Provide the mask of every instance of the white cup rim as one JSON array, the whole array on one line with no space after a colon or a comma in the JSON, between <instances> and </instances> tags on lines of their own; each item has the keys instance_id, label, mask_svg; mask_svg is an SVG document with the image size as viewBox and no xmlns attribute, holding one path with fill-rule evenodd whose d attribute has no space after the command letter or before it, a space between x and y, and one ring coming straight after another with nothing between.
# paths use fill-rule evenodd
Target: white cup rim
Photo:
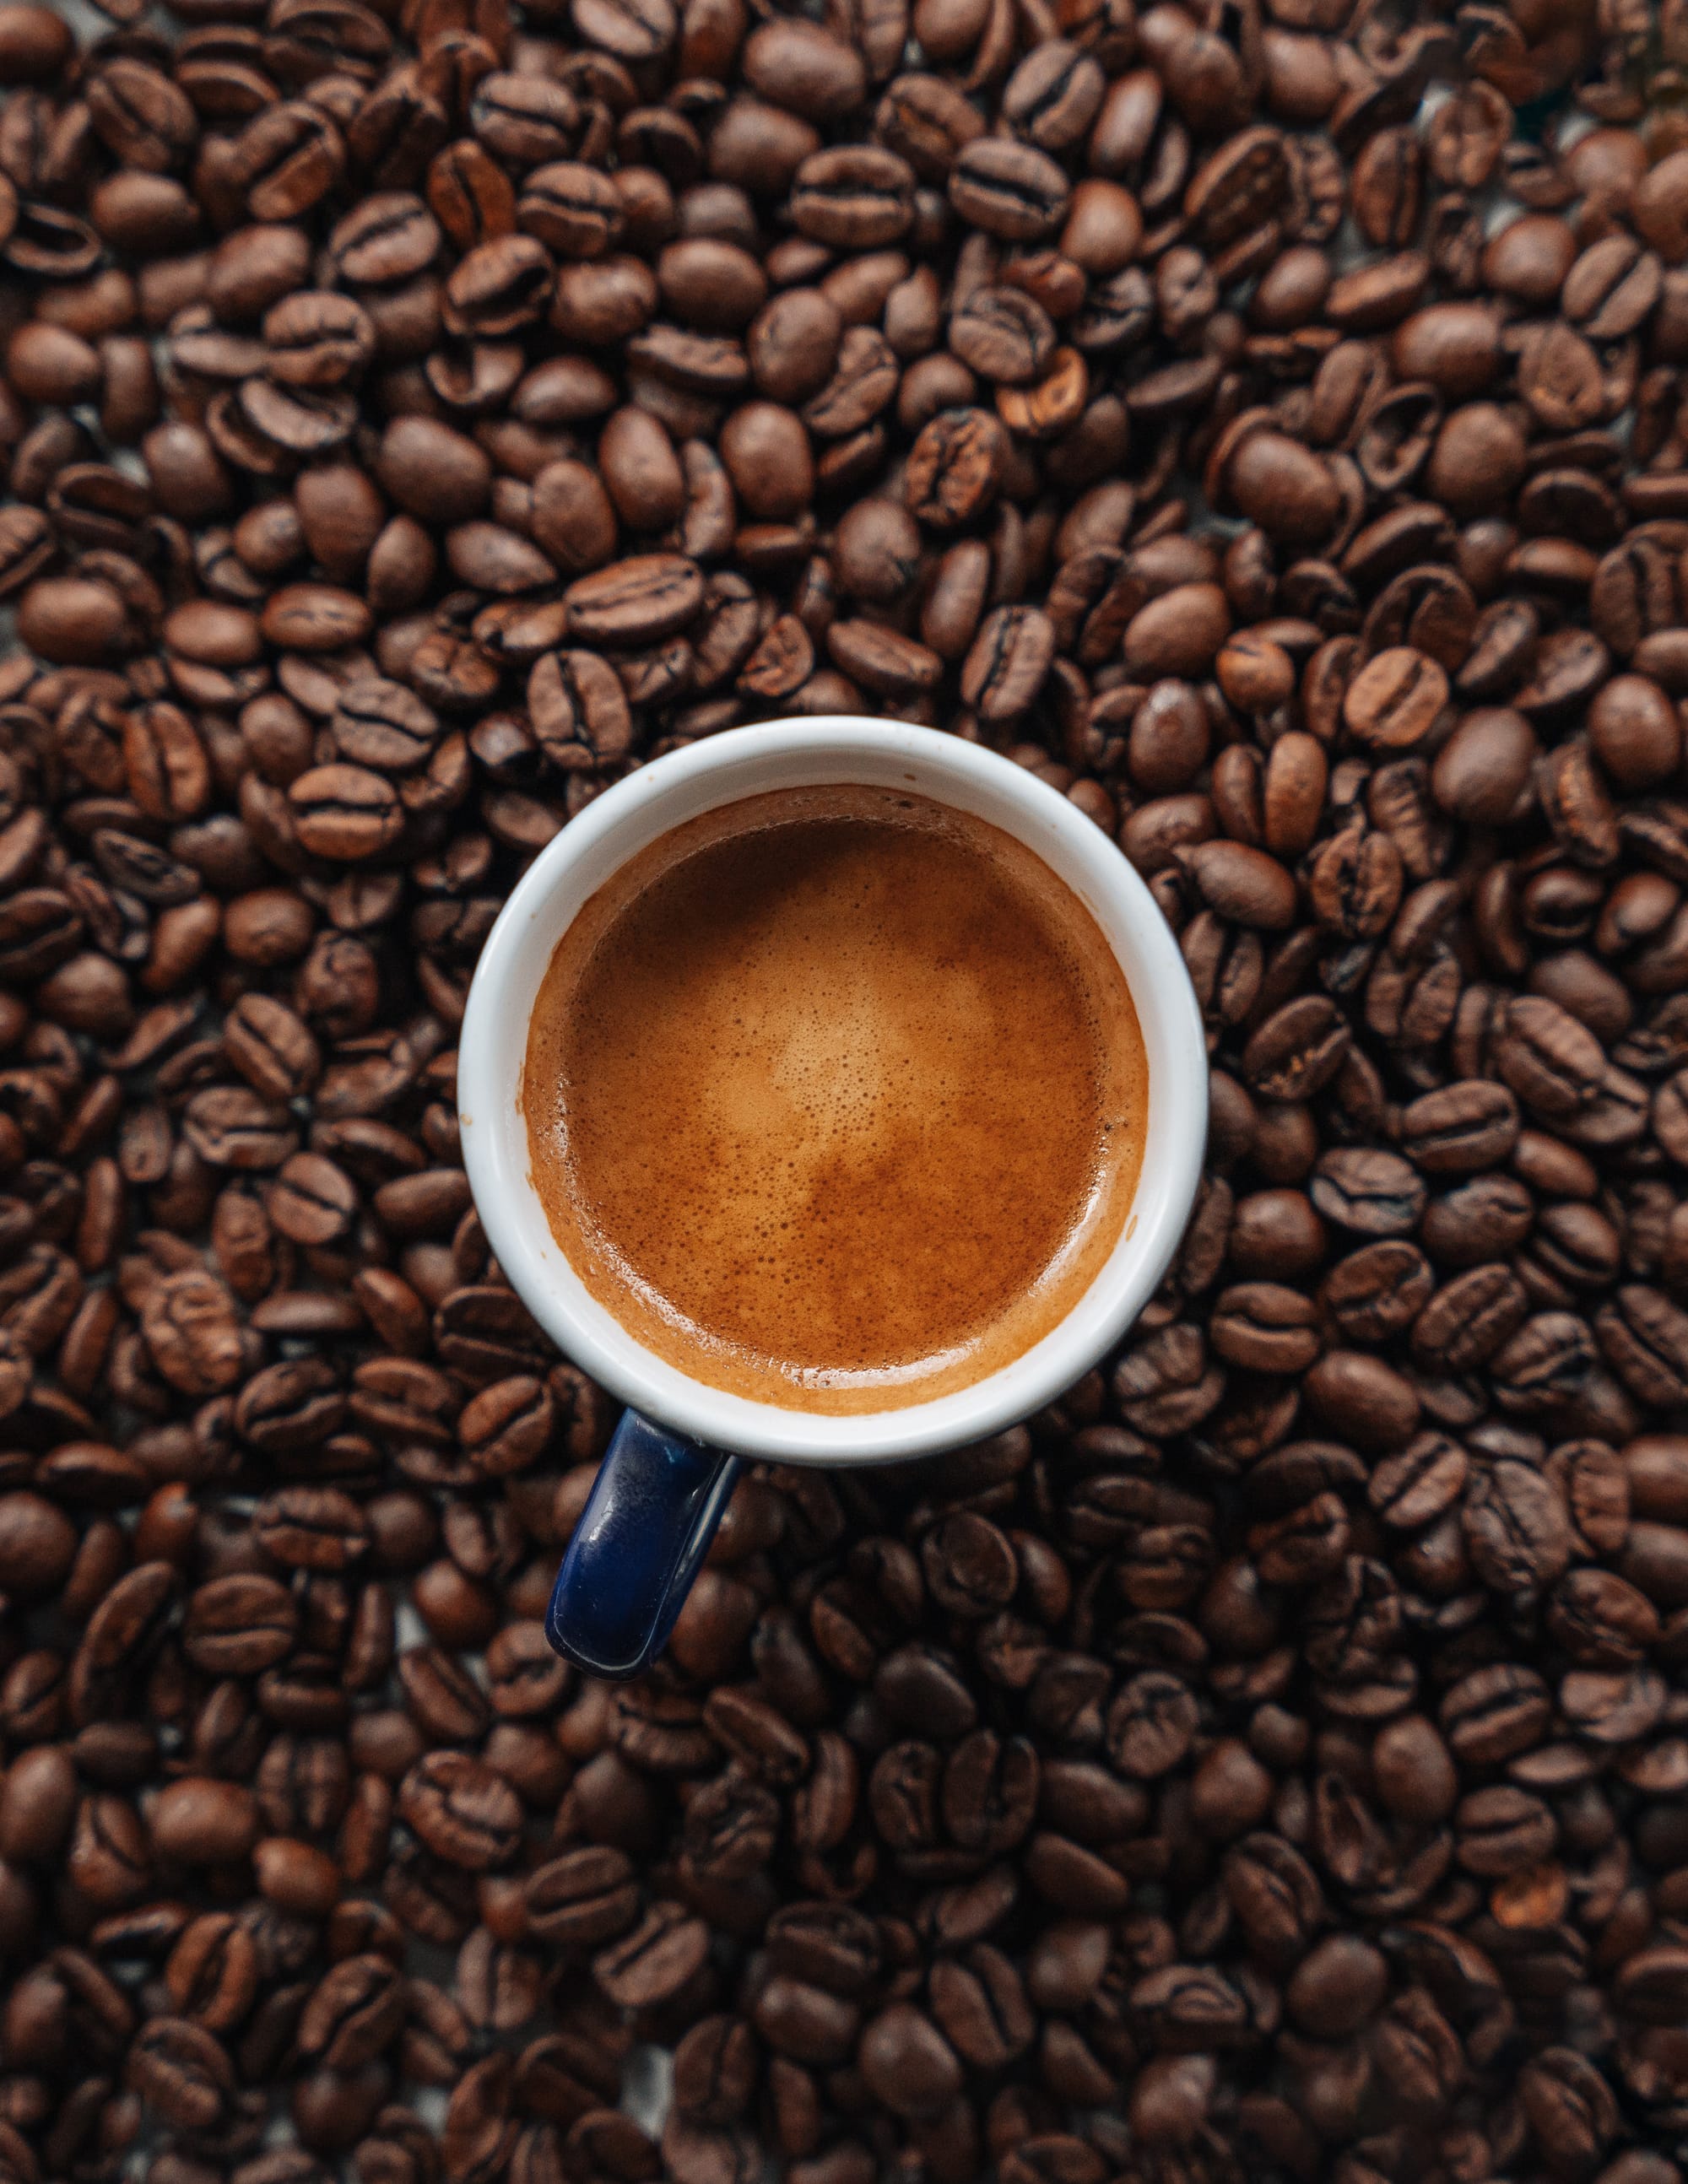
<instances>
[{"instance_id":1,"label":"white cup rim","mask_svg":"<svg viewBox=\"0 0 1688 2184\"><path fill-rule=\"evenodd\" d=\"M1199 1187L1207 1125L1208 1068L1201 1017L1177 940L1135 869L1091 819L1045 782L986 748L932 729L852 716L824 716L730 729L651 761L596 798L538 855L505 904L480 955L460 1032L458 1089L463 1156L482 1223L501 1270L534 1318L573 1362L624 1402L693 1439L752 1457L832 1464L887 1461L968 1444L1028 1417L1056 1398L1111 1350L1152 1296L1178 1245ZM1143 1170L1123 1236L1106 1262L1061 1323L1022 1355L967 1388L902 1407L847 1416L785 1409L705 1385L661 1359L620 1325L586 1289L553 1236L529 1173L527 1137L519 1098L531 1006L557 941L583 902L637 851L696 813L780 787L851 782L903 785L986 818L1025 842L1079 895L1113 945L1134 997L1147 1050L1150 1107Z\"/></svg>"}]
</instances>

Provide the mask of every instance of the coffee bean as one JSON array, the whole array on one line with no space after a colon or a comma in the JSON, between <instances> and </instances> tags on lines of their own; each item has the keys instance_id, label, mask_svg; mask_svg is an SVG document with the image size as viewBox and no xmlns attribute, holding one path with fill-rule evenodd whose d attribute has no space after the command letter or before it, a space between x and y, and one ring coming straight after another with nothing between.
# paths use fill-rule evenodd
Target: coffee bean
<instances>
[{"instance_id":1,"label":"coffee bean","mask_svg":"<svg viewBox=\"0 0 1688 2184\"><path fill-rule=\"evenodd\" d=\"M915 177L910 167L894 151L865 146L840 148L813 154L797 169L789 195L791 215L799 232L817 242L843 249L877 249L898 241L908 230L913 219Z\"/></svg>"},{"instance_id":2,"label":"coffee bean","mask_svg":"<svg viewBox=\"0 0 1688 2184\"><path fill-rule=\"evenodd\" d=\"M721 453L739 504L749 515L762 521L785 521L802 514L812 493L814 474L809 440L799 418L792 411L768 402L750 402L736 410L721 427Z\"/></svg>"},{"instance_id":3,"label":"coffee bean","mask_svg":"<svg viewBox=\"0 0 1688 2184\"><path fill-rule=\"evenodd\" d=\"M808 2064L837 2064L846 2060L853 2050L861 2014L853 2004L783 1974L775 1974L762 1990L755 2007L754 2022L766 2043L780 2055Z\"/></svg>"},{"instance_id":4,"label":"coffee bean","mask_svg":"<svg viewBox=\"0 0 1688 2184\"><path fill-rule=\"evenodd\" d=\"M1055 652L1055 634L1047 617L1033 609L1000 609L984 621L962 666L962 695L983 720L995 724L1016 720L1029 710L1045 681Z\"/></svg>"},{"instance_id":5,"label":"coffee bean","mask_svg":"<svg viewBox=\"0 0 1688 2184\"><path fill-rule=\"evenodd\" d=\"M226 2051L212 2035L186 2020L164 2015L153 2019L132 2048L126 2075L141 2103L177 2129L202 2132L214 2131L226 2121L235 2101L235 2073Z\"/></svg>"},{"instance_id":6,"label":"coffee bean","mask_svg":"<svg viewBox=\"0 0 1688 2184\"><path fill-rule=\"evenodd\" d=\"M1323 997L1308 995L1284 1004L1260 1025L1250 1039L1243 1056L1244 1077L1251 1088L1278 1100L1301 1100L1323 1089L1338 1075L1350 1050L1351 1034L1338 1009Z\"/></svg>"},{"instance_id":7,"label":"coffee bean","mask_svg":"<svg viewBox=\"0 0 1688 2184\"><path fill-rule=\"evenodd\" d=\"M1311 544L1328 536L1340 513L1339 488L1328 465L1287 435L1265 431L1249 432L1236 448L1225 471L1225 484L1240 512L1272 537L1292 544Z\"/></svg>"},{"instance_id":8,"label":"coffee bean","mask_svg":"<svg viewBox=\"0 0 1688 2184\"><path fill-rule=\"evenodd\" d=\"M524 1886L529 1925L534 1932L549 1942L579 1947L595 1945L626 1930L638 1915L638 1897L631 1865L622 1853L607 1846L568 1852L536 1869Z\"/></svg>"},{"instance_id":9,"label":"coffee bean","mask_svg":"<svg viewBox=\"0 0 1688 2184\"><path fill-rule=\"evenodd\" d=\"M873 2094L901 2115L918 2115L940 2110L960 2089L962 2070L954 2051L928 2017L908 2003L899 2003L881 2012L863 2032L858 2066Z\"/></svg>"},{"instance_id":10,"label":"coffee bean","mask_svg":"<svg viewBox=\"0 0 1688 2184\"><path fill-rule=\"evenodd\" d=\"M1686 832L1675 795L1687 676L1677 374L1688 348L1681 161L1627 88L1662 64L1622 23L1517 28L1499 74L1419 25L1389 53L1334 12L1248 31L1084 0L1047 24L962 0L842 0L822 22L655 0L577 0L571 28L331 5L91 47L48 9L0 10L0 250L18 277L0 569L20 647L0 669L0 1579L16 1625L1 1680L0 1901L14 2168L53 2176L125 2159L276 2184L348 2158L359 2174L749 2179L771 2159L812 2184L862 2184L882 2170L1091 2180L1136 2165L1507 2169L1661 2184L1681 2004L1677 1622L1688 1602L1688 1485L1669 1424L1688 1391ZM477 951L524 862L621 773L738 721L867 704L944 722L1010 752L1120 841L1178 933L1214 1059L1209 1167L1190 1229L1142 1324L1030 1426L907 1474L772 1472L743 1486L660 1669L630 1693L577 1684L543 1642L545 1587L611 1423L607 1397L549 1354L487 1251L460 1169L452 1048ZM632 2039L677 2050L660 2147L617 2108ZM1599 110L1568 148L1513 134L1511 104L1556 92Z\"/></svg>"},{"instance_id":11,"label":"coffee bean","mask_svg":"<svg viewBox=\"0 0 1688 2184\"><path fill-rule=\"evenodd\" d=\"M733 2124L745 2110L754 2091L758 2065L756 2045L747 2024L741 2019L722 2015L700 2020L677 2044L674 2061L674 2101L678 2110L702 2123L717 2126Z\"/></svg>"},{"instance_id":12,"label":"coffee bean","mask_svg":"<svg viewBox=\"0 0 1688 2184\"><path fill-rule=\"evenodd\" d=\"M708 1947L708 1930L700 1919L688 1916L680 1903L657 1902L634 1929L593 1958L592 1971L599 1987L610 2001L628 2008L647 2007L673 1997L700 1967Z\"/></svg>"},{"instance_id":13,"label":"coffee bean","mask_svg":"<svg viewBox=\"0 0 1688 2184\"><path fill-rule=\"evenodd\" d=\"M300 2049L334 2070L354 2069L377 2058L398 2032L404 2018L404 1994L394 1965L382 1955L369 1953L346 1957L326 1972L311 1992L298 2023Z\"/></svg>"},{"instance_id":14,"label":"coffee bean","mask_svg":"<svg viewBox=\"0 0 1688 2184\"><path fill-rule=\"evenodd\" d=\"M51 81L74 51L75 41L69 26L47 7L19 4L11 7L0 20L0 78L9 87Z\"/></svg>"},{"instance_id":15,"label":"coffee bean","mask_svg":"<svg viewBox=\"0 0 1688 2184\"><path fill-rule=\"evenodd\" d=\"M1351 682L1344 701L1344 718L1361 742L1390 749L1413 748L1431 732L1447 696L1446 677L1435 661L1409 647L1396 647L1381 653Z\"/></svg>"},{"instance_id":16,"label":"coffee bean","mask_svg":"<svg viewBox=\"0 0 1688 2184\"><path fill-rule=\"evenodd\" d=\"M634 557L577 580L565 596L571 633L589 642L620 645L646 644L682 628L694 619L702 603L703 578L694 564L679 554L655 554Z\"/></svg>"},{"instance_id":17,"label":"coffee bean","mask_svg":"<svg viewBox=\"0 0 1688 2184\"><path fill-rule=\"evenodd\" d=\"M1018 288L983 287L967 298L950 320L949 345L969 368L981 376L1005 384L1019 385L1036 379L1048 363L1056 346L1056 332L1048 316L1034 298Z\"/></svg>"},{"instance_id":18,"label":"coffee bean","mask_svg":"<svg viewBox=\"0 0 1688 2184\"><path fill-rule=\"evenodd\" d=\"M899 362L885 337L869 326L848 325L840 340L831 377L802 407L802 421L816 437L840 443L869 429L890 404L898 389Z\"/></svg>"},{"instance_id":19,"label":"coffee bean","mask_svg":"<svg viewBox=\"0 0 1688 2184\"><path fill-rule=\"evenodd\" d=\"M831 377L844 329L838 307L818 289L799 287L773 297L751 323L746 332L746 356L758 387L772 400L803 401L817 393Z\"/></svg>"},{"instance_id":20,"label":"coffee bean","mask_svg":"<svg viewBox=\"0 0 1688 2184\"><path fill-rule=\"evenodd\" d=\"M464 1754L441 1752L428 1755L408 1773L399 1788L398 1811L424 1843L450 1864L476 1872L507 1862L520 1839L521 1810L514 1792L491 1769Z\"/></svg>"},{"instance_id":21,"label":"coffee bean","mask_svg":"<svg viewBox=\"0 0 1688 2184\"><path fill-rule=\"evenodd\" d=\"M173 1782L159 1795L149 1816L148 1829L153 1852L164 1861L190 1866L220 1865L239 1861L250 1852L259 1836L259 1817L253 1793L239 1785L188 1775Z\"/></svg>"},{"instance_id":22,"label":"coffee bean","mask_svg":"<svg viewBox=\"0 0 1688 2184\"><path fill-rule=\"evenodd\" d=\"M404 686L376 678L350 685L342 693L331 726L337 745L346 759L359 766L405 772L426 762L441 727L437 716Z\"/></svg>"},{"instance_id":23,"label":"coffee bean","mask_svg":"<svg viewBox=\"0 0 1688 2184\"><path fill-rule=\"evenodd\" d=\"M1430 1174L1468 1173L1492 1166L1509 1152L1518 1136L1518 1121L1516 1100L1505 1086L1472 1079L1457 1083L1414 1100L1401 1116L1402 1142L1421 1168Z\"/></svg>"},{"instance_id":24,"label":"coffee bean","mask_svg":"<svg viewBox=\"0 0 1688 2184\"><path fill-rule=\"evenodd\" d=\"M7 1858L16 1864L50 1859L68 1837L76 1812L78 1789L76 1769L69 1752L58 1746L38 1745L21 1753L8 1771L0 1797L0 1844Z\"/></svg>"},{"instance_id":25,"label":"coffee bean","mask_svg":"<svg viewBox=\"0 0 1688 2184\"><path fill-rule=\"evenodd\" d=\"M957 212L970 224L1006 242L1039 241L1053 231L1064 213L1070 192L1067 176L1056 161L1031 145L1002 138L981 137L965 146L955 159L949 176L949 198Z\"/></svg>"},{"instance_id":26,"label":"coffee bean","mask_svg":"<svg viewBox=\"0 0 1688 2184\"><path fill-rule=\"evenodd\" d=\"M536 169L526 176L515 208L515 220L557 257L573 259L599 258L619 242L627 220L622 203L610 178L582 163L564 160Z\"/></svg>"},{"instance_id":27,"label":"coffee bean","mask_svg":"<svg viewBox=\"0 0 1688 2184\"><path fill-rule=\"evenodd\" d=\"M1023 2052L1034 2036L1035 2020L1017 1972L1006 1955L985 1944L977 1944L962 1961L945 1960L934 1966L930 1981L933 2015L959 2056L976 2068L1000 2070Z\"/></svg>"},{"instance_id":28,"label":"coffee bean","mask_svg":"<svg viewBox=\"0 0 1688 2184\"><path fill-rule=\"evenodd\" d=\"M290 1596L279 1582L255 1573L214 1580L197 1590L189 1603L183 1630L183 1647L195 1665L212 1674L254 1674L286 1658L295 1642L298 1620Z\"/></svg>"},{"instance_id":29,"label":"coffee bean","mask_svg":"<svg viewBox=\"0 0 1688 2184\"><path fill-rule=\"evenodd\" d=\"M1475 1368L1510 1338L1528 1315L1529 1298L1523 1286L1507 1268L1492 1265L1478 1267L1451 1281L1427 1306L1413 1329L1413 1344L1421 1355L1446 1369L1468 1371Z\"/></svg>"},{"instance_id":30,"label":"coffee bean","mask_svg":"<svg viewBox=\"0 0 1688 2184\"><path fill-rule=\"evenodd\" d=\"M684 1851L690 1867L710 1880L730 1881L744 1880L766 1859L779 1830L778 1801L750 1780L728 1775L707 1786L688 1810Z\"/></svg>"}]
</instances>

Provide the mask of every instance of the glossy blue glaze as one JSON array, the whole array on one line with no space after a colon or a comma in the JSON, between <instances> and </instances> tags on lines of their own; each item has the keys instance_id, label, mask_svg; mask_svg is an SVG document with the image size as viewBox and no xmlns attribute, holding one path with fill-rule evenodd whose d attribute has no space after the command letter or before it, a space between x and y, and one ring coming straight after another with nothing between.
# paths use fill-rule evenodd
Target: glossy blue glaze
<instances>
[{"instance_id":1,"label":"glossy blue glaze","mask_svg":"<svg viewBox=\"0 0 1688 2184\"><path fill-rule=\"evenodd\" d=\"M647 1667L665 1643L716 1529L740 1467L737 1456L704 1446L628 1410L615 1433L559 1573L546 1618L547 1638L558 1652L594 1676L610 1679L631 1678Z\"/></svg>"}]
</instances>

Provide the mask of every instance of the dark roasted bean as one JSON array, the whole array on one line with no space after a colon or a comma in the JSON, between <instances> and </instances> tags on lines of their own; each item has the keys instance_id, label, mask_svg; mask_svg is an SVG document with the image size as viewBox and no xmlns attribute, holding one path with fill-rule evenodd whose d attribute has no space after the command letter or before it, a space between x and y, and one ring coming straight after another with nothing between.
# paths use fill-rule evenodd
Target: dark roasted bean
<instances>
[{"instance_id":1,"label":"dark roasted bean","mask_svg":"<svg viewBox=\"0 0 1688 2184\"><path fill-rule=\"evenodd\" d=\"M1671 104L1685 56L1669 8L1421 10L879 0L749 12L734 0L206 1L91 36L77 13L17 0L1 9L1 586L16 627L0 668L0 2172L178 2184L714 2184L1295 2177L1669 2184L1685 2112L1688 1307L1688 162ZM522 868L608 785L738 722L880 709L1006 751L1121 845L1178 935L1214 1062L1208 1166L1190 1229L1136 1328L1037 1419L916 1468L747 1475L660 1664L628 1690L577 1680L545 1641L546 1590L616 1414L525 1315L482 1233L461 1169L454 1048L478 951ZM660 2049L673 2051L666 2120L644 2105ZM1557 99L1578 128L1514 126Z\"/></svg>"}]
</instances>

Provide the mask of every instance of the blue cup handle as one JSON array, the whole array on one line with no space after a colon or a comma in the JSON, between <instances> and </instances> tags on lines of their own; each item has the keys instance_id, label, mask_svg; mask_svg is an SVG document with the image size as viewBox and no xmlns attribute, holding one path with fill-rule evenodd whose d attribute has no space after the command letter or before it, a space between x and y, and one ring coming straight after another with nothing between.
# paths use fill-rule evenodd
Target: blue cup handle
<instances>
[{"instance_id":1,"label":"blue cup handle","mask_svg":"<svg viewBox=\"0 0 1688 2184\"><path fill-rule=\"evenodd\" d=\"M621 1680L647 1668L666 1642L714 1535L741 1467L738 1456L703 1446L628 1410L624 1413L610 1444L557 1577L546 1618L546 1634L554 1650L594 1677Z\"/></svg>"}]
</instances>

